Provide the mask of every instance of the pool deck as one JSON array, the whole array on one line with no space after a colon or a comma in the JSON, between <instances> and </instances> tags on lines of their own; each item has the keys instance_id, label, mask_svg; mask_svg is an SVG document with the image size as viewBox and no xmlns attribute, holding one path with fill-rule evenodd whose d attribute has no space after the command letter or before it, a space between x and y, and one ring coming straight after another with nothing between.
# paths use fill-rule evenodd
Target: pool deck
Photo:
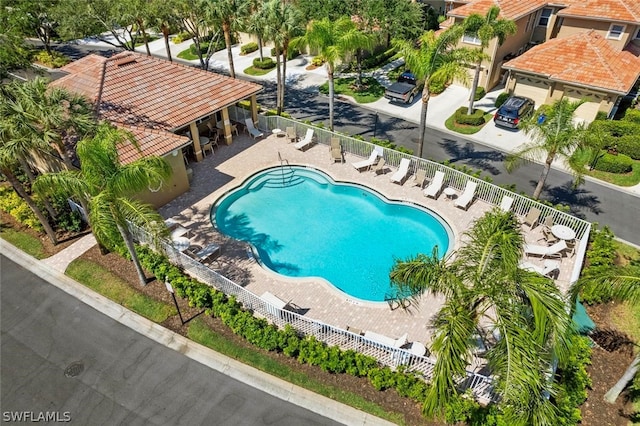
<instances>
[{"instance_id":1,"label":"pool deck","mask_svg":"<svg viewBox=\"0 0 640 426\"><path fill-rule=\"evenodd\" d=\"M192 231L192 241L201 246L217 242L222 248L222 255L211 265L222 274L259 296L268 291L283 300L292 302L308 317L342 328L353 327L366 331L372 331L394 338L407 334L409 340L429 343L431 334L430 321L442 304L441 297L423 296L418 305L411 305L408 310L399 309L391 310L387 303L373 303L354 300L320 279L295 279L284 277L264 269L254 260L247 256L246 243L232 240L213 229L209 219L211 206L223 194L239 186L250 176L262 169L280 165L279 155L291 165L310 166L323 171L337 181L352 182L368 186L390 199L413 202L434 211L449 223L455 236L455 249L463 243L463 234L475 220L494 206L476 199L466 211L458 208L443 194L436 200L425 197L418 186L414 185L413 176L409 176L402 186L388 180L396 168L388 168L386 174L376 175L369 171L358 172L350 163L364 159L350 154L345 155L345 163L332 162L328 145L314 144L304 152L295 149L285 138L271 135L256 142L243 132L229 146L223 145L201 162L188 164L194 170L190 190L161 208L160 213L167 218L171 217ZM556 283L565 292L575 257L562 257L560 273ZM537 244L542 235L541 225L525 233L526 243ZM542 260L530 258L531 263L542 265ZM290 215L295 220L295 206Z\"/></svg>"}]
</instances>

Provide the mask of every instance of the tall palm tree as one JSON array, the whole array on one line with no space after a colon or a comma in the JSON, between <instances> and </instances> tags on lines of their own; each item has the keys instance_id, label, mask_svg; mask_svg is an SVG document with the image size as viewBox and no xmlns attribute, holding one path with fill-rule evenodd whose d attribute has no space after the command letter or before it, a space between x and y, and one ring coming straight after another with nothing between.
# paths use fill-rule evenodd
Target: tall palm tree
<instances>
[{"instance_id":1,"label":"tall palm tree","mask_svg":"<svg viewBox=\"0 0 640 426\"><path fill-rule=\"evenodd\" d=\"M600 294L607 299L613 299L619 301L625 301L631 304L636 305L640 304L640 265L630 265L623 267L613 267L607 270L594 275L584 276L579 279L571 288L572 300L575 300L581 291L588 291L593 294ZM620 394L637 374L640 369L640 351L636 355L627 369L618 381L604 396L605 402L614 403Z\"/></svg>"},{"instance_id":2,"label":"tall palm tree","mask_svg":"<svg viewBox=\"0 0 640 426\"><path fill-rule=\"evenodd\" d=\"M236 78L232 51L232 33L238 30L241 24L249 14L250 10L250 4L249 0L217 0L209 2L208 11L214 22L218 24L222 29L228 56L229 69L231 78Z\"/></svg>"},{"instance_id":3,"label":"tall palm tree","mask_svg":"<svg viewBox=\"0 0 640 426\"><path fill-rule=\"evenodd\" d=\"M499 6L492 5L489 9L484 17L477 14L472 14L466 18L463 24L465 28L465 33L477 36L480 41L480 46L479 50L482 51L489 46L489 42L496 37L499 46L503 44L507 36L517 33L517 26L513 20L505 19L498 19L500 12ZM474 100L479 81L482 59L476 61L475 72L470 95L468 110L467 114L471 115L473 111Z\"/></svg>"},{"instance_id":4,"label":"tall palm tree","mask_svg":"<svg viewBox=\"0 0 640 426\"><path fill-rule=\"evenodd\" d=\"M166 53L170 62L172 62L172 58L169 39L172 29L179 27L179 19L176 15L177 5L177 0L150 0L149 7L149 18L151 23L160 29L164 39Z\"/></svg>"},{"instance_id":5,"label":"tall palm tree","mask_svg":"<svg viewBox=\"0 0 640 426\"><path fill-rule=\"evenodd\" d=\"M455 25L438 35L433 31L429 31L423 34L416 43L410 41L395 39L393 43L403 55L406 63L418 80L424 80L424 88L422 94L422 106L420 118L420 130L418 144L418 156L422 157L426 130L426 122L428 106L431 94L430 89L431 82L451 82L454 78L466 83L468 79L468 72L464 64L475 62L484 56L477 49L461 48L456 47L464 31L463 26Z\"/></svg>"},{"instance_id":6,"label":"tall palm tree","mask_svg":"<svg viewBox=\"0 0 640 426\"><path fill-rule=\"evenodd\" d=\"M391 282L399 295L410 295L417 302L425 292L444 296L445 302L434 321L435 333L431 348L432 353L437 356L430 388L423 406L424 413L430 416L441 414L456 393L458 381L465 377L465 369L477 348L476 334L482 337L487 333L481 330L496 330L487 334L500 336L488 349L486 357L496 383L496 390L501 396L500 405L513 424L536 424L532 419L539 418L553 419L556 409L546 396L546 392L553 394L553 387L548 378L553 359L564 360L569 347L570 319L559 290L552 280L519 268L524 242L517 219L512 213L505 213L495 209L477 220L464 237L469 242L454 255L440 259L436 248L431 256L421 254L406 260L397 260L390 273Z\"/></svg>"},{"instance_id":7,"label":"tall palm tree","mask_svg":"<svg viewBox=\"0 0 640 426\"><path fill-rule=\"evenodd\" d=\"M258 43L259 57L261 61L264 60L264 56L263 51L266 32L267 20L265 2L254 2L251 8L252 12L245 23L245 30L251 34L253 34L257 37Z\"/></svg>"},{"instance_id":8,"label":"tall palm tree","mask_svg":"<svg viewBox=\"0 0 640 426\"><path fill-rule=\"evenodd\" d=\"M534 115L520 124L522 129L532 140L523 146L516 152L508 156L506 160L506 167L509 172L513 171L525 161L534 161L541 156L545 156L544 167L532 197L538 199L542 191L553 161L559 157L567 164L574 174L576 185L580 183L582 176L582 166L575 159L574 153L585 141L585 128L583 124L576 125L574 121L574 114L577 109L584 101L571 102L565 97L552 104L549 108L545 109L545 120L540 120Z\"/></svg>"},{"instance_id":9,"label":"tall palm tree","mask_svg":"<svg viewBox=\"0 0 640 426\"><path fill-rule=\"evenodd\" d=\"M362 38L362 34L358 29L355 23L348 17L342 17L336 21L332 21L327 18L317 21L310 22L304 35L291 41L291 46L295 48L303 47L307 47L314 52L318 51L318 56L324 61L327 72L329 87L329 129L333 131L334 105L334 76L336 65L349 54L361 47Z\"/></svg>"},{"instance_id":10,"label":"tall palm tree","mask_svg":"<svg viewBox=\"0 0 640 426\"><path fill-rule=\"evenodd\" d=\"M42 175L35 180L34 189L39 192L58 191L87 201L89 223L98 242L107 247L112 247L124 243L135 266L141 284L146 285L146 278L135 251L133 239L128 227L130 222L156 233L161 232L156 223L162 223L162 217L150 206L132 198L132 195L151 187L156 187L170 176L172 167L163 159L156 156L145 157L125 165L119 163L118 146L126 141L135 142L131 135L102 122L94 138L81 140L76 149L81 163L81 170L70 170Z\"/></svg>"}]
</instances>

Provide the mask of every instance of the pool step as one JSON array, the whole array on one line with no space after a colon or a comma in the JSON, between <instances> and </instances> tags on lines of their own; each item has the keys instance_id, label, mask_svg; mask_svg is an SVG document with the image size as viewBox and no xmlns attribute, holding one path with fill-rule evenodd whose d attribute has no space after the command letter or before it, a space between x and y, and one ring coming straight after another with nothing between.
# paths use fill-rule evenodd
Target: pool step
<instances>
[{"instance_id":1,"label":"pool step","mask_svg":"<svg viewBox=\"0 0 640 426\"><path fill-rule=\"evenodd\" d=\"M320 176L316 173L307 173L304 169L286 168L275 169L266 173L251 184L248 188L248 190L256 190L264 187L267 188L280 188L294 186L305 182L311 180L321 185L328 185L329 183L324 177Z\"/></svg>"}]
</instances>

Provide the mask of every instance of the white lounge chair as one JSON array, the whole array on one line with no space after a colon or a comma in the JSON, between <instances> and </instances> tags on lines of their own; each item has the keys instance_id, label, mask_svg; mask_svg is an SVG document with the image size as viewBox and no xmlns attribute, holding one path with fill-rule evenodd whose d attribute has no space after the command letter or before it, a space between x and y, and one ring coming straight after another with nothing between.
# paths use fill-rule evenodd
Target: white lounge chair
<instances>
[{"instance_id":1,"label":"white lounge chair","mask_svg":"<svg viewBox=\"0 0 640 426\"><path fill-rule=\"evenodd\" d=\"M561 240L556 243L550 246L535 245L531 245L527 244L524 248L524 252L526 256L532 256L530 255L539 256L544 258L553 257L562 257L562 252L568 249L567 243L563 240Z\"/></svg>"},{"instance_id":2,"label":"white lounge chair","mask_svg":"<svg viewBox=\"0 0 640 426\"><path fill-rule=\"evenodd\" d=\"M456 199L455 203L454 203L456 207L460 207L467 211L467 209L474 197L476 188L478 183L474 181L468 181L465 187L465 189L462 195Z\"/></svg>"},{"instance_id":3,"label":"white lounge chair","mask_svg":"<svg viewBox=\"0 0 640 426\"><path fill-rule=\"evenodd\" d=\"M410 163L410 159L402 158L397 171L390 177L390 181L402 185L408 174Z\"/></svg>"},{"instance_id":4,"label":"white lounge chair","mask_svg":"<svg viewBox=\"0 0 640 426\"><path fill-rule=\"evenodd\" d=\"M502 199L499 207L501 211L506 212L510 211L512 205L514 201L512 197L505 195Z\"/></svg>"},{"instance_id":5,"label":"white lounge chair","mask_svg":"<svg viewBox=\"0 0 640 426\"><path fill-rule=\"evenodd\" d=\"M443 186L445 174L441 171L436 171L433 179L429 185L424 189L423 193L425 196L437 199Z\"/></svg>"},{"instance_id":6,"label":"white lounge chair","mask_svg":"<svg viewBox=\"0 0 640 426\"><path fill-rule=\"evenodd\" d=\"M254 139L256 139L259 137L263 137L264 135L265 134L255 127L254 123L251 118L246 118L245 121L247 130Z\"/></svg>"},{"instance_id":7,"label":"white lounge chair","mask_svg":"<svg viewBox=\"0 0 640 426\"><path fill-rule=\"evenodd\" d=\"M378 150L374 149L371 153L368 159L353 163L352 164L353 167L359 171L361 171L365 169L369 169L372 166L377 163L377 157L380 156L380 152Z\"/></svg>"},{"instance_id":8,"label":"white lounge chair","mask_svg":"<svg viewBox=\"0 0 640 426\"><path fill-rule=\"evenodd\" d=\"M551 278L554 272L559 272L560 265L560 261L550 260L545 260L543 266L539 266L529 262L525 261L520 263L519 267L525 270L535 272L543 276Z\"/></svg>"},{"instance_id":9,"label":"white lounge chair","mask_svg":"<svg viewBox=\"0 0 640 426\"><path fill-rule=\"evenodd\" d=\"M305 137L294 145L295 148L299 150L303 150L307 147L312 143L313 139L314 130L310 128L306 131Z\"/></svg>"},{"instance_id":10,"label":"white lounge chair","mask_svg":"<svg viewBox=\"0 0 640 426\"><path fill-rule=\"evenodd\" d=\"M408 343L408 336L406 333L401 337L396 339L374 332L369 331L365 331L364 337L370 340L395 348L399 348L404 345Z\"/></svg>"}]
</instances>

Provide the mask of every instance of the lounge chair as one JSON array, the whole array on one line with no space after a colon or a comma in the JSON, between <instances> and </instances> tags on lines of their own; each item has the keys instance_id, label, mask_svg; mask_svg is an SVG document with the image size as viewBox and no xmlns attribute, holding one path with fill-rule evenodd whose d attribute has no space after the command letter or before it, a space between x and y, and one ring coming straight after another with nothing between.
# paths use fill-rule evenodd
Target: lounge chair
<instances>
[{"instance_id":1,"label":"lounge chair","mask_svg":"<svg viewBox=\"0 0 640 426\"><path fill-rule=\"evenodd\" d=\"M406 158L402 158L397 171L390 177L390 181L402 185L408 174L410 164L410 160Z\"/></svg>"},{"instance_id":2,"label":"lounge chair","mask_svg":"<svg viewBox=\"0 0 640 426\"><path fill-rule=\"evenodd\" d=\"M333 162L337 161L344 162L344 158L342 150L342 147L338 138L331 138L331 144L330 148L331 158L335 161Z\"/></svg>"},{"instance_id":3,"label":"lounge chair","mask_svg":"<svg viewBox=\"0 0 640 426\"><path fill-rule=\"evenodd\" d=\"M549 244L553 244L559 240L559 238L555 236L551 230L552 225L553 227L554 221L553 216L549 215L544 220L542 224L543 225L542 229L543 237L537 240L539 241L544 240Z\"/></svg>"},{"instance_id":4,"label":"lounge chair","mask_svg":"<svg viewBox=\"0 0 640 426\"><path fill-rule=\"evenodd\" d=\"M525 261L520 263L519 266L522 269L530 271L535 272L543 276L550 278L555 274L556 278L559 273L559 269L561 264L559 261L551 260L545 260L543 266L539 266L529 262Z\"/></svg>"},{"instance_id":5,"label":"lounge chair","mask_svg":"<svg viewBox=\"0 0 640 426\"><path fill-rule=\"evenodd\" d=\"M377 162L377 157L381 155L380 154L378 150L374 149L371 153L368 159L353 163L352 164L353 167L359 171L361 171L365 169L368 169Z\"/></svg>"},{"instance_id":6,"label":"lounge chair","mask_svg":"<svg viewBox=\"0 0 640 426\"><path fill-rule=\"evenodd\" d=\"M553 257L557 257L561 258L564 251L568 249L567 243L563 240L561 240L556 243L550 246L535 245L531 245L527 244L524 248L524 252L527 257L532 255L541 257L546 258Z\"/></svg>"},{"instance_id":7,"label":"lounge chair","mask_svg":"<svg viewBox=\"0 0 640 426\"><path fill-rule=\"evenodd\" d=\"M401 337L396 339L374 332L368 331L364 331L364 337L372 341L376 342L395 348L399 348L403 346L408 343L408 336L406 333Z\"/></svg>"},{"instance_id":8,"label":"lounge chair","mask_svg":"<svg viewBox=\"0 0 640 426\"><path fill-rule=\"evenodd\" d=\"M433 179L431 182L423 192L425 196L437 199L442 189L444 181L445 174L441 171L436 171Z\"/></svg>"},{"instance_id":9,"label":"lounge chair","mask_svg":"<svg viewBox=\"0 0 640 426\"><path fill-rule=\"evenodd\" d=\"M386 162L384 158L385 157L380 157L378 161L373 167L371 170L376 174L374 175L383 174L386 167Z\"/></svg>"},{"instance_id":10,"label":"lounge chair","mask_svg":"<svg viewBox=\"0 0 640 426\"><path fill-rule=\"evenodd\" d=\"M418 169L415 174L414 177L414 185L418 186L422 189L424 185L424 182L426 178L426 170L420 169Z\"/></svg>"},{"instance_id":11,"label":"lounge chair","mask_svg":"<svg viewBox=\"0 0 640 426\"><path fill-rule=\"evenodd\" d=\"M297 142L297 135L294 127L287 127L286 130L286 136L287 140L291 143Z\"/></svg>"},{"instance_id":12,"label":"lounge chair","mask_svg":"<svg viewBox=\"0 0 640 426\"><path fill-rule=\"evenodd\" d=\"M455 203L454 203L456 207L462 208L466 210L474 198L475 192L477 186L477 182L473 181L468 181L465 187L465 189L462 195L456 199Z\"/></svg>"},{"instance_id":13,"label":"lounge chair","mask_svg":"<svg viewBox=\"0 0 640 426\"><path fill-rule=\"evenodd\" d=\"M294 145L295 148L299 150L303 150L312 144L314 131L312 128L308 128L306 132L305 137Z\"/></svg>"},{"instance_id":14,"label":"lounge chair","mask_svg":"<svg viewBox=\"0 0 640 426\"><path fill-rule=\"evenodd\" d=\"M512 197L505 195L502 199L499 207L501 211L506 212L510 211L512 205L514 201Z\"/></svg>"},{"instance_id":15,"label":"lounge chair","mask_svg":"<svg viewBox=\"0 0 640 426\"><path fill-rule=\"evenodd\" d=\"M264 135L265 134L255 127L254 123L251 118L246 118L245 121L247 130L254 139L256 139L259 137L263 137Z\"/></svg>"},{"instance_id":16,"label":"lounge chair","mask_svg":"<svg viewBox=\"0 0 640 426\"><path fill-rule=\"evenodd\" d=\"M532 207L527 214L523 220L523 225L529 225L530 229L533 229L538 222L541 212L540 210L534 207Z\"/></svg>"}]
</instances>

